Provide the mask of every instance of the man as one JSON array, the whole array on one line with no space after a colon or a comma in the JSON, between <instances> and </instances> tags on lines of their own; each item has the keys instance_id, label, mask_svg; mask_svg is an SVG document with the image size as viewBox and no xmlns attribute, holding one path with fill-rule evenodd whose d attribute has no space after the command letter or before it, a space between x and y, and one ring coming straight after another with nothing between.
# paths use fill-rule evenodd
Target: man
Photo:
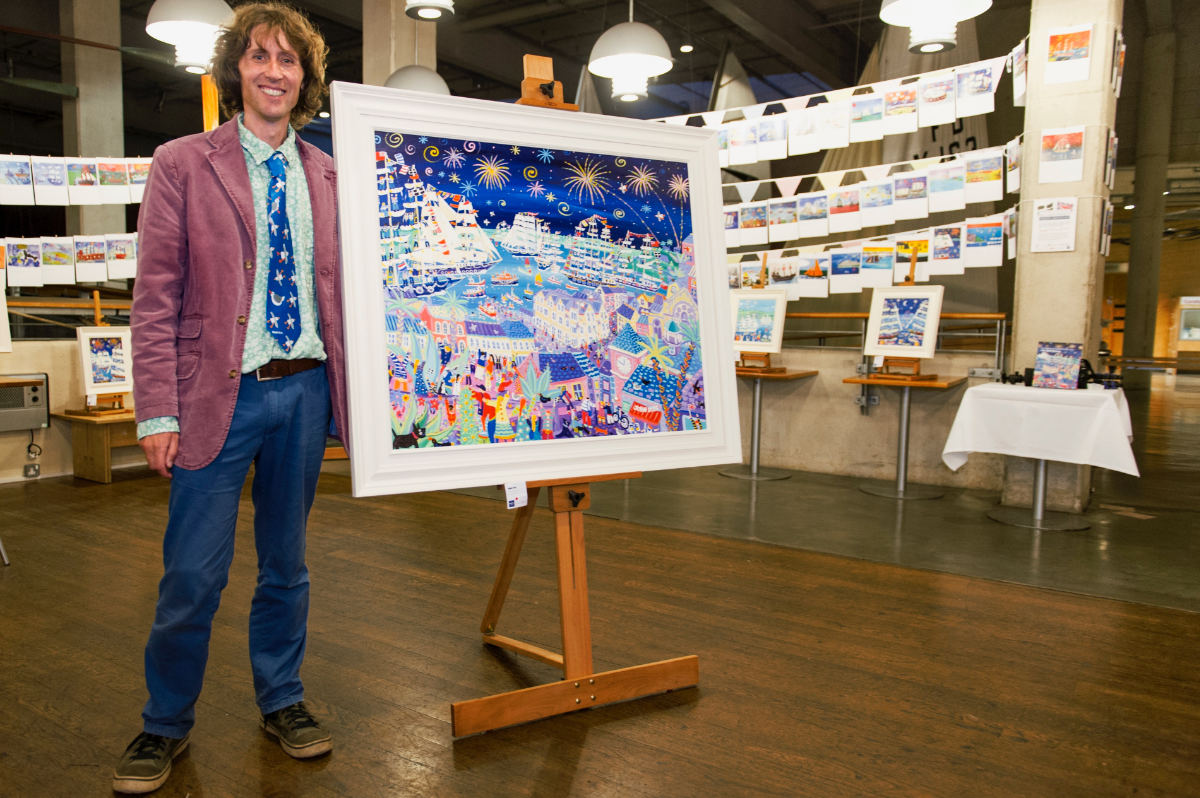
<instances>
[{"instance_id":1,"label":"man","mask_svg":"<svg viewBox=\"0 0 1200 798\"><path fill-rule=\"evenodd\" d=\"M293 757L307 758L331 751L331 738L305 708L299 670L306 642L309 579L304 560L306 519L314 497L331 413L337 430L346 429L339 259L336 234L335 176L331 159L294 135L322 106L327 48L319 33L297 11L272 2L240 6L217 43L212 69L226 113L234 117L214 131L180 138L157 149L139 216L140 265L132 309L135 391L140 443L153 470L172 480L164 544L164 573L144 661L149 698L143 712L143 732L129 745L114 771L113 789L125 793L148 793L166 782L173 759L186 748L203 679L212 622L232 559L238 502L250 464L255 463L252 491L259 577L250 612L249 641L253 680L264 729Z\"/></svg>"}]
</instances>

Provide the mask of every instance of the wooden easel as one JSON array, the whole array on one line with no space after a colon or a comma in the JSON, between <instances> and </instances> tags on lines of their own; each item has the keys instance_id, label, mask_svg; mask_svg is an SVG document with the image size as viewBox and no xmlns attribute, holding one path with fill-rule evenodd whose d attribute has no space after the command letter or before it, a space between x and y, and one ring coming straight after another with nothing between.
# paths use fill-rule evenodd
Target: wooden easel
<instances>
[{"instance_id":1,"label":"wooden easel","mask_svg":"<svg viewBox=\"0 0 1200 798\"><path fill-rule=\"evenodd\" d=\"M880 370L870 374L873 378L901 383L907 382L937 381L937 374L922 374L920 370L920 358L885 356ZM909 271L905 280L897 285L906 286L915 286L915 272L918 260L918 253L914 247L910 255Z\"/></svg>"},{"instance_id":2,"label":"wooden easel","mask_svg":"<svg viewBox=\"0 0 1200 798\"><path fill-rule=\"evenodd\" d=\"M97 394L95 405L86 405L82 408L68 408L63 411L65 415L82 416L107 416L127 413L125 404L128 392L109 394Z\"/></svg>"},{"instance_id":3,"label":"wooden easel","mask_svg":"<svg viewBox=\"0 0 1200 798\"><path fill-rule=\"evenodd\" d=\"M781 373L786 371L786 367L780 366L771 366L771 353L761 353L739 352L739 361L736 367L747 371L752 370L759 373Z\"/></svg>"},{"instance_id":4,"label":"wooden easel","mask_svg":"<svg viewBox=\"0 0 1200 798\"><path fill-rule=\"evenodd\" d=\"M691 655L599 673L594 671L588 601L583 511L590 507L590 483L640 477L636 472L589 477L585 480L561 479L528 483L528 505L518 509L480 628L484 643L514 652L562 669L564 680L451 704L452 734L459 737L612 703L698 685L699 676L698 656ZM548 508L554 513L562 643L562 654L526 642L497 634L495 630L526 535L538 496L542 487L548 488Z\"/></svg>"},{"instance_id":5,"label":"wooden easel","mask_svg":"<svg viewBox=\"0 0 1200 798\"><path fill-rule=\"evenodd\" d=\"M594 672L588 600L583 511L590 507L591 483L640 477L640 471L575 479L544 480L527 483L528 503L517 511L480 629L484 642L562 669L564 680L456 703L451 705L452 735L460 737L589 708L698 685L698 656L687 656L600 673ZM548 488L548 508L554 513L562 647L561 654L527 642L496 634L495 630L540 492L542 487ZM524 56L525 77L519 104L577 110L575 105L563 103L561 82L553 81L552 59L528 54Z\"/></svg>"}]
</instances>

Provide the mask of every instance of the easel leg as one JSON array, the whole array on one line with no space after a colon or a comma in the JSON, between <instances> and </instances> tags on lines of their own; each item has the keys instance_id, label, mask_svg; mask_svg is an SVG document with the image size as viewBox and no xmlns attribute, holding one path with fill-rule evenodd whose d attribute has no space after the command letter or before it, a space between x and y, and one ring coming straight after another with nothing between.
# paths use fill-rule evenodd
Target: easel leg
<instances>
[{"instance_id":1,"label":"easel leg","mask_svg":"<svg viewBox=\"0 0 1200 798\"><path fill-rule=\"evenodd\" d=\"M523 545L540 491L540 487L530 487L528 491L528 500L526 505L518 509L513 524L503 557L493 587L481 626L481 632L485 634L493 633L500 615Z\"/></svg>"},{"instance_id":2,"label":"easel leg","mask_svg":"<svg viewBox=\"0 0 1200 798\"><path fill-rule=\"evenodd\" d=\"M551 507L555 509L556 529L556 547L560 601L564 670L564 677L568 679L576 678L592 673L593 667L587 588L587 581L582 509L560 510L556 506L572 502L567 493L579 493L554 486L551 490ZM584 500L590 492L584 487Z\"/></svg>"}]
</instances>

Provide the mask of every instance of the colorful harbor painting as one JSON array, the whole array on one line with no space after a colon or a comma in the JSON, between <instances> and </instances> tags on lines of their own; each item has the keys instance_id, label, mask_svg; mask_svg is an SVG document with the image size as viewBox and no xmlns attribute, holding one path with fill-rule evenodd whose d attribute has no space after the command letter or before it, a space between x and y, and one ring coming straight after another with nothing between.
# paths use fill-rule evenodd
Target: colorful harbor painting
<instances>
[{"instance_id":1,"label":"colorful harbor painting","mask_svg":"<svg viewBox=\"0 0 1200 798\"><path fill-rule=\"evenodd\" d=\"M90 338L89 359L91 383L98 386L111 385L115 383L124 383L127 379L127 365L122 338L118 336L112 337L97 336Z\"/></svg>"},{"instance_id":2,"label":"colorful harbor painting","mask_svg":"<svg viewBox=\"0 0 1200 798\"><path fill-rule=\"evenodd\" d=\"M704 430L706 418L688 169L684 163L375 130L375 169L386 357L377 367L387 370L392 449L513 444L530 441Z\"/></svg>"},{"instance_id":3,"label":"colorful harbor painting","mask_svg":"<svg viewBox=\"0 0 1200 798\"><path fill-rule=\"evenodd\" d=\"M876 341L879 346L914 347L922 347L926 333L930 300L925 297L888 297L883 300L883 308L879 331Z\"/></svg>"}]
</instances>

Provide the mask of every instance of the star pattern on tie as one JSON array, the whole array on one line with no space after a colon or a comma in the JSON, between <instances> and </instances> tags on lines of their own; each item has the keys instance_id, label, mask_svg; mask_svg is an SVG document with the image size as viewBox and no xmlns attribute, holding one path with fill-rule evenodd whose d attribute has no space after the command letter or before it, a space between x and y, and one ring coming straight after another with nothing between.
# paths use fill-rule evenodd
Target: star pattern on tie
<instances>
[{"instance_id":1,"label":"star pattern on tie","mask_svg":"<svg viewBox=\"0 0 1200 798\"><path fill-rule=\"evenodd\" d=\"M298 301L294 258L289 246L290 234L286 205L286 160L281 152L275 151L266 162L271 176L267 191L268 221L270 255L269 262L274 268L268 288L266 328L271 336L285 352L290 352L302 329L298 315L287 313L283 323L275 311L283 312L285 308L296 308Z\"/></svg>"}]
</instances>

